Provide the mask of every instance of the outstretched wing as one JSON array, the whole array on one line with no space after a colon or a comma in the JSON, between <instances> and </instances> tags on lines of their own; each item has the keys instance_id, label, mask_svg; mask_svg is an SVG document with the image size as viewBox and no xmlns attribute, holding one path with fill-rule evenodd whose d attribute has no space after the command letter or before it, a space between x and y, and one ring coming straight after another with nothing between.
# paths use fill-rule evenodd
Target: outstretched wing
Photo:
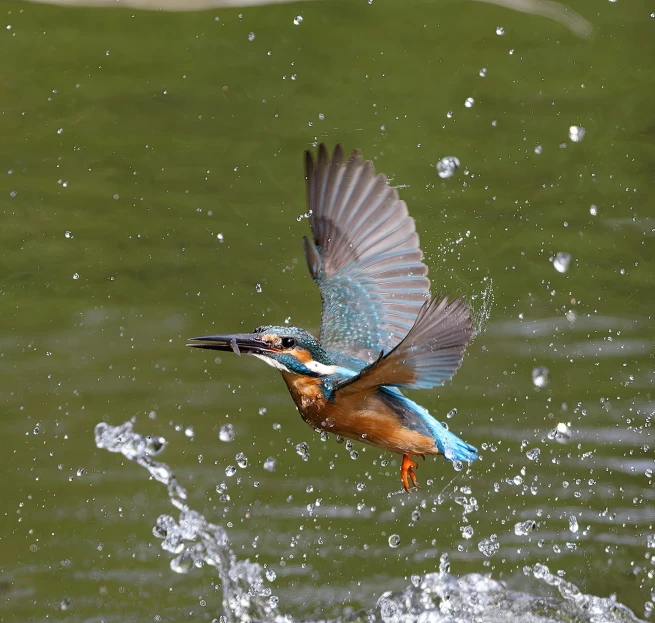
<instances>
[{"instance_id":1,"label":"outstretched wing","mask_svg":"<svg viewBox=\"0 0 655 623\"><path fill-rule=\"evenodd\" d=\"M461 363L465 349L473 331L469 310L462 298L457 298L451 303L446 296L440 299L436 297L431 303L427 303L422 307L414 325L399 345L386 355L381 355L377 361L362 369L358 375L344 381L333 389L341 396L345 396L362 392L369 392L380 386L393 386L411 388L429 388L443 384L453 376Z\"/></svg>"},{"instance_id":2,"label":"outstretched wing","mask_svg":"<svg viewBox=\"0 0 655 623\"><path fill-rule=\"evenodd\" d=\"M320 144L316 164L310 151L305 152L307 196L313 240L304 237L305 253L311 274L321 291L322 305L321 342L326 349L343 353L370 363L382 351L389 351L399 343L411 328L422 306L429 297L429 282L413 220L408 214L405 202L399 200L397 191L388 186L385 175L376 175L372 162L362 160L359 150L354 151L347 162L343 162L343 147L337 144L331 161L325 145Z\"/></svg>"}]
</instances>

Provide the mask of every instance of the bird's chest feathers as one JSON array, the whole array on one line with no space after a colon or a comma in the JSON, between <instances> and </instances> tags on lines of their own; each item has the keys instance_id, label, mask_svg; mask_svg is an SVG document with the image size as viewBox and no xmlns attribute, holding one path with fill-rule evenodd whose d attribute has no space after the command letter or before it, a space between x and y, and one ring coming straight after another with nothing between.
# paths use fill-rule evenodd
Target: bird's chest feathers
<instances>
[{"instance_id":1,"label":"bird's chest feathers","mask_svg":"<svg viewBox=\"0 0 655 623\"><path fill-rule=\"evenodd\" d=\"M283 373L283 376L286 382L291 395L305 421L318 427L320 418L319 413L325 407L327 400L320 379L314 377Z\"/></svg>"}]
</instances>

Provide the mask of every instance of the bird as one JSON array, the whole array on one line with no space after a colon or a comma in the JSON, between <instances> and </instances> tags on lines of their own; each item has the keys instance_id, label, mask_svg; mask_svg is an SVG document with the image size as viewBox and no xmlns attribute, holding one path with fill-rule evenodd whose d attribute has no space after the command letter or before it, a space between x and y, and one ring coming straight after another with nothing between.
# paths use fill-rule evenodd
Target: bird
<instances>
[{"instance_id":1,"label":"bird","mask_svg":"<svg viewBox=\"0 0 655 623\"><path fill-rule=\"evenodd\" d=\"M347 160L341 143L336 146L330 159L326 144L319 144L316 156L308 149L304 158L308 216L312 236L303 238L304 252L310 273L320 290L322 310L319 338L299 326L263 325L248 333L208 335L188 339L188 347L252 355L279 370L303 420L315 430L365 443L402 456L400 479L405 490L418 486L413 456L441 455L448 461L471 462L478 457L477 449L459 438L425 409L402 393L402 389L430 389L448 382L459 368L473 331L470 309L462 297L430 296L430 284L414 221L396 189L355 149Z\"/></svg>"}]
</instances>

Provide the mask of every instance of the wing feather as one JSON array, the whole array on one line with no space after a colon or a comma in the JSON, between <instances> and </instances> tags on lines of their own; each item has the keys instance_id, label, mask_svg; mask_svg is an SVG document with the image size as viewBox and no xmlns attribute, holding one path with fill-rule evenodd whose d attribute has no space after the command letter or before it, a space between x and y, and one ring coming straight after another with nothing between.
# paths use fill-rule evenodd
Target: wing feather
<instances>
[{"instance_id":1,"label":"wing feather","mask_svg":"<svg viewBox=\"0 0 655 623\"><path fill-rule=\"evenodd\" d=\"M343 382L335 388L342 396L372 390L381 386L391 386L411 388L429 388L442 385L454 375L460 365L467 345L473 332L469 309L460 297L451 302L446 297L437 297L430 303L426 303L421 309L413 325L401 343L390 352L360 371L358 375Z\"/></svg>"},{"instance_id":2,"label":"wing feather","mask_svg":"<svg viewBox=\"0 0 655 623\"><path fill-rule=\"evenodd\" d=\"M413 219L409 216L406 204L399 199L397 191L389 186L385 175L376 175L372 162L364 160L356 149L345 163L342 145L337 145L330 160L325 144L320 144L315 162L312 152L305 152L307 196L313 240L304 239L305 252L310 271L321 292L323 307L320 341L328 349L370 362L383 350L390 351L404 338L429 295L429 281Z\"/></svg>"}]
</instances>

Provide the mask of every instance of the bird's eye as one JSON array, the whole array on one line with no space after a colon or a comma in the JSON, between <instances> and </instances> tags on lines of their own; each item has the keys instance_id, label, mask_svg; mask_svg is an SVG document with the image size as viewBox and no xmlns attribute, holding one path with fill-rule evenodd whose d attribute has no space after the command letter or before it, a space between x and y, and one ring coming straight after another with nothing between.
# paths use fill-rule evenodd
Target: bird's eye
<instances>
[{"instance_id":1,"label":"bird's eye","mask_svg":"<svg viewBox=\"0 0 655 623\"><path fill-rule=\"evenodd\" d=\"M290 337L284 337L281 339L281 343L284 348L289 349L293 348L296 344L296 340L294 338Z\"/></svg>"}]
</instances>

